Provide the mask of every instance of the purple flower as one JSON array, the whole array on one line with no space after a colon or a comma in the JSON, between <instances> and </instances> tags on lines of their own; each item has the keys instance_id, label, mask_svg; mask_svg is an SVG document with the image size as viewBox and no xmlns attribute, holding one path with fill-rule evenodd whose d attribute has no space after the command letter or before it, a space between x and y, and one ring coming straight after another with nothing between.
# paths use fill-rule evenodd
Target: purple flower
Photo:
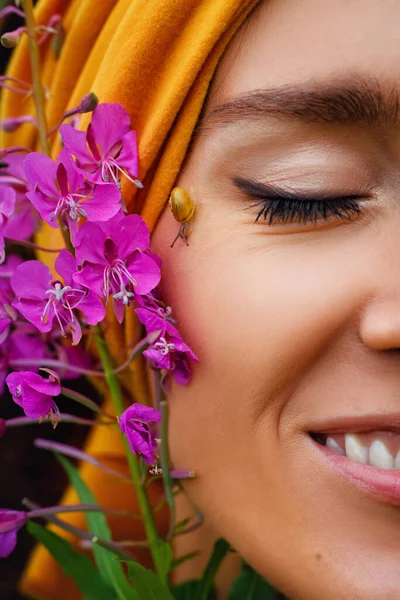
<instances>
[{"instance_id":1,"label":"purple flower","mask_svg":"<svg viewBox=\"0 0 400 600\"><path fill-rule=\"evenodd\" d=\"M135 311L139 319L145 326L147 334L158 330L162 331L157 339L143 354L154 363L155 368L171 371L174 378L178 384L183 385L190 381L190 375L189 359L198 363L198 359L191 349L183 341L177 329L173 326L169 320L169 311L164 311L164 317L151 310L144 308L137 308Z\"/></svg>"},{"instance_id":2,"label":"purple flower","mask_svg":"<svg viewBox=\"0 0 400 600\"><path fill-rule=\"evenodd\" d=\"M0 187L11 186L16 193L16 200L14 213L8 219L4 226L4 236L10 238L18 240L24 240L31 237L38 227L39 223L39 216L25 195L28 188L23 166L25 159L25 155L18 153L14 153L6 156L3 166L0 167Z\"/></svg>"},{"instance_id":3,"label":"purple flower","mask_svg":"<svg viewBox=\"0 0 400 600\"><path fill-rule=\"evenodd\" d=\"M15 296L10 284L10 279L16 268L22 263L22 259L20 257L13 255L7 257L7 261L0 266L0 345L2 344L8 335L7 329L13 320L16 320L16 311L11 307L12 303L15 299Z\"/></svg>"},{"instance_id":4,"label":"purple flower","mask_svg":"<svg viewBox=\"0 0 400 600\"><path fill-rule=\"evenodd\" d=\"M26 195L44 220L53 227L58 227L57 219L60 217L67 221L73 237L78 229L78 222L81 217L87 218L88 221L106 221L121 211L120 192L111 184L100 186L93 186L84 180L83 176L76 171L73 161L65 147L60 153L56 163L45 155L37 152L33 152L27 155L25 162L25 170L30 190Z\"/></svg>"},{"instance_id":5,"label":"purple flower","mask_svg":"<svg viewBox=\"0 0 400 600\"><path fill-rule=\"evenodd\" d=\"M119 322L123 321L124 306L129 305L136 294L148 294L160 281L160 270L158 265L146 252L149 247L150 239L148 227L140 216L136 215L118 216L104 224L85 223L80 229L75 240L76 255L78 264L84 263L83 268L74 275L74 280L107 300L112 293L114 310Z\"/></svg>"},{"instance_id":6,"label":"purple flower","mask_svg":"<svg viewBox=\"0 0 400 600\"><path fill-rule=\"evenodd\" d=\"M121 430L127 438L131 449L132 453L140 455L146 463L153 464L156 460L157 456L155 450L157 446L156 438L150 430L149 423L161 422L161 414L156 410L147 406L138 403L134 403L119 416L119 425Z\"/></svg>"},{"instance_id":7,"label":"purple flower","mask_svg":"<svg viewBox=\"0 0 400 600\"><path fill-rule=\"evenodd\" d=\"M0 512L0 558L8 557L15 548L17 540L17 532L28 520L27 513L20 511L1 509Z\"/></svg>"},{"instance_id":8,"label":"purple flower","mask_svg":"<svg viewBox=\"0 0 400 600\"><path fill-rule=\"evenodd\" d=\"M53 279L49 268L39 261L27 261L18 267L11 279L11 286L18 299L12 305L30 322L43 332L48 332L52 329L54 318L58 324L63 336L71 332L73 345L77 344L80 340L82 335L81 326L75 312L76 308L82 312L87 322L91 325L95 325L105 317L105 309L100 299L92 292L73 282L73 274L76 270L76 262L72 255L66 250L61 250L55 264L56 270L63 279Z\"/></svg>"},{"instance_id":9,"label":"purple flower","mask_svg":"<svg viewBox=\"0 0 400 600\"><path fill-rule=\"evenodd\" d=\"M54 396L58 396L61 392L61 387L59 377L52 373L48 379L46 379L37 373L29 371L11 372L6 378L6 382L15 403L22 407L26 416L32 419L42 419L48 416L54 427L59 422L60 416L59 410L53 399Z\"/></svg>"},{"instance_id":10,"label":"purple flower","mask_svg":"<svg viewBox=\"0 0 400 600\"><path fill-rule=\"evenodd\" d=\"M4 261L5 257L5 251L4 230L7 223L9 217L14 213L16 201L16 194L11 186L0 186L0 263Z\"/></svg>"},{"instance_id":11,"label":"purple flower","mask_svg":"<svg viewBox=\"0 0 400 600\"><path fill-rule=\"evenodd\" d=\"M86 132L80 131L67 124L61 126L60 133L64 143L70 154L76 157L76 168L90 181L97 184L102 184L109 181L120 187L120 173L124 175L139 187L143 186L136 178L138 174L138 156L136 138L136 132L131 130L129 115L121 105L115 104L102 103L97 106L93 113L91 122L88 127Z\"/></svg>"}]
</instances>

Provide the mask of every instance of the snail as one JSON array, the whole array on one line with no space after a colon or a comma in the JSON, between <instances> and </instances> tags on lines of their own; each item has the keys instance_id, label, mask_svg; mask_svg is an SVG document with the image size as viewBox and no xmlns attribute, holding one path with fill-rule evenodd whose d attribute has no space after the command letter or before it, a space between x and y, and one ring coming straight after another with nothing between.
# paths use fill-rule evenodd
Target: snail
<instances>
[{"instance_id":1,"label":"snail","mask_svg":"<svg viewBox=\"0 0 400 600\"><path fill-rule=\"evenodd\" d=\"M181 237L185 242L188 247L189 244L185 234L189 220L193 217L195 210L195 204L193 200L193 193L189 194L183 187L175 187L171 192L168 203L174 217L181 225L178 233L171 245L172 248L179 237Z\"/></svg>"}]
</instances>

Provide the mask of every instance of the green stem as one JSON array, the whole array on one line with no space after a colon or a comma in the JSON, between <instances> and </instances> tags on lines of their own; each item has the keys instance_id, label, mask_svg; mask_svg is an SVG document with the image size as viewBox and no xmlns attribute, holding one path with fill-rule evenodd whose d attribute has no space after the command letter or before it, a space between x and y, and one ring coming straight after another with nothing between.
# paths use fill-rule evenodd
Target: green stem
<instances>
[{"instance_id":1,"label":"green stem","mask_svg":"<svg viewBox=\"0 0 400 600\"><path fill-rule=\"evenodd\" d=\"M29 50L31 65L33 93L33 97L36 111L36 118L39 136L40 144L43 153L50 155L50 148L47 136L47 126L44 105L44 94L40 76L40 54L36 36L34 15L33 12L33 4L32 0L22 0L22 4L25 14L26 25L29 42Z\"/></svg>"},{"instance_id":2,"label":"green stem","mask_svg":"<svg viewBox=\"0 0 400 600\"><path fill-rule=\"evenodd\" d=\"M167 539L171 540L173 536L176 515L174 495L172 488L172 482L169 465L168 438L168 405L165 399L162 399L160 403L161 407L161 413L162 417L161 424L161 456L162 476L164 481L165 493L170 509L170 525ZM164 396L161 390L162 398Z\"/></svg>"},{"instance_id":3,"label":"green stem","mask_svg":"<svg viewBox=\"0 0 400 600\"><path fill-rule=\"evenodd\" d=\"M123 442L132 479L135 487L135 491L138 499L139 507L143 517L143 521L149 543L150 550L157 573L163 573L162 559L160 562L159 545L159 539L152 513L150 502L144 487L141 481L140 463L136 456L132 454L128 442L125 437L121 432ZM111 357L108 351L105 340L97 333L94 337L99 356L104 370L105 378L109 388L111 396L117 416L121 415L124 412L125 408L121 386L115 373Z\"/></svg>"},{"instance_id":4,"label":"green stem","mask_svg":"<svg viewBox=\"0 0 400 600\"><path fill-rule=\"evenodd\" d=\"M113 423L115 423L115 418L104 411L92 400L83 395L76 391L62 386L61 389L61 394L66 397L86 407L94 412L107 418Z\"/></svg>"},{"instance_id":5,"label":"green stem","mask_svg":"<svg viewBox=\"0 0 400 600\"><path fill-rule=\"evenodd\" d=\"M65 530L82 539L90 541L92 544L96 544L106 549L111 551L123 560L133 561L133 557L122 550L118 545L118 544L107 540L103 540L91 534L64 521L53 515L45 514L41 515L45 520L56 525ZM33 511L38 511L41 507L25 498L22 502L26 507Z\"/></svg>"}]
</instances>

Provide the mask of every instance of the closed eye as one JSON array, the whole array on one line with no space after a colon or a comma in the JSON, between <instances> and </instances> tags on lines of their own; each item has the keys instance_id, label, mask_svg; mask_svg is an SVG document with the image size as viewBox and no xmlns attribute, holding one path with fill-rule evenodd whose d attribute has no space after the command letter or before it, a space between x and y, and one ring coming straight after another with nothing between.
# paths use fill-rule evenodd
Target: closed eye
<instances>
[{"instance_id":1,"label":"closed eye","mask_svg":"<svg viewBox=\"0 0 400 600\"><path fill-rule=\"evenodd\" d=\"M250 208L258 208L255 221L262 219L267 220L269 225L279 223L283 224L288 223L316 223L319 219L326 220L332 218L350 220L361 213L360 202L365 198L358 195L332 196L314 196L298 194L294 192L283 190L277 187L237 177L232 180L235 185L249 196L257 200Z\"/></svg>"}]
</instances>

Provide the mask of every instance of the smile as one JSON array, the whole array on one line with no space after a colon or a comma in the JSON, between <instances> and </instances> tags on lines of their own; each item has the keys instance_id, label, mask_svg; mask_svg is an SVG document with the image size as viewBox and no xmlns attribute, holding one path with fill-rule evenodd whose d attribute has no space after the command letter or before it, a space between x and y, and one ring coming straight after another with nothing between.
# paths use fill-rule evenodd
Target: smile
<instances>
[{"instance_id":1,"label":"smile","mask_svg":"<svg viewBox=\"0 0 400 600\"><path fill-rule=\"evenodd\" d=\"M374 496L379 496L381 500L396 505L400 505L400 438L399 431L356 431L358 432L338 433L334 432L318 433L310 432L309 435L327 463L332 468L349 482L356 485Z\"/></svg>"}]
</instances>

